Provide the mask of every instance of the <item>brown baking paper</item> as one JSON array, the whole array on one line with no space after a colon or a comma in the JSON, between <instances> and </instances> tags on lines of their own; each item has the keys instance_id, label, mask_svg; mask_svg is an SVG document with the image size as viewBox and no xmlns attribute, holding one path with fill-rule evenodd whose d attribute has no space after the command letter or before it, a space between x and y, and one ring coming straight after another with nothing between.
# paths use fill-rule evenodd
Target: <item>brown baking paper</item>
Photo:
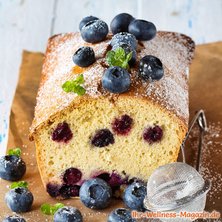
<instances>
[{"instance_id":1,"label":"brown baking paper","mask_svg":"<svg viewBox=\"0 0 222 222\"><path fill-rule=\"evenodd\" d=\"M190 73L190 116L194 116L196 110L205 109L211 132L206 134L204 150L201 171L204 177L212 180L213 187L208 196L207 205L206 210L222 210L222 197L221 184L217 181L221 180L222 168L222 139L220 133L220 124L219 122L222 118L222 92L221 88L222 84L222 43L217 43L213 44L203 45L197 47L195 58L192 65ZM21 147L22 151L22 157L27 165L27 172L23 179L29 183L29 188L34 196L34 203L31 212L21 214L28 222L53 221L52 216L43 215L40 210L41 203L57 203L58 201L49 197L45 191L42 184L36 163L34 143L28 140L28 134L30 125L33 118L34 107L36 102L36 96L39 83L41 70L43 59L43 54L24 51L19 81L11 111L9 139L8 144L8 148ZM103 222L107 221L107 214L113 209L124 205L120 200L114 200L109 208L101 211L96 211L88 209L82 205L78 199L70 199L72 200L59 201L67 205L71 205L77 207L82 213L86 222ZM187 162L194 165L197 148L197 143L198 129L196 128L193 132L186 147ZM0 179L0 219L2 220L5 216L14 214L8 208L4 201L5 194L8 190L7 186L11 183Z\"/></svg>"}]
</instances>

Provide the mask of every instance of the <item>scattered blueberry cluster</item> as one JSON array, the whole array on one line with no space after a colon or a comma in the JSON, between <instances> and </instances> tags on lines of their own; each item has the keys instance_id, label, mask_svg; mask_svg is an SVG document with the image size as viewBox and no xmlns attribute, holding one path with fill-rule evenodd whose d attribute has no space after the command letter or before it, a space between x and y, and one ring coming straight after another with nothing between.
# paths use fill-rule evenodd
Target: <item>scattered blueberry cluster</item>
<instances>
[{"instance_id":1,"label":"scattered blueberry cluster","mask_svg":"<svg viewBox=\"0 0 222 222\"><path fill-rule=\"evenodd\" d=\"M104 89L111 93L122 93L126 92L130 89L131 81L129 70L127 68L129 63L131 67L136 64L137 56L136 49L137 51L137 41L148 41L154 38L157 31L155 26L153 23L140 19L136 19L128 13L121 13L114 17L110 25L113 36L110 43L113 53L120 48L125 52L126 61L122 61L122 57L116 55L115 58L119 59L119 62L116 61L112 63L108 62L110 66L105 72L102 78L102 85ZM87 16L81 20L79 27L82 37L86 42L93 43L97 43L106 39L109 30L108 26L105 22L94 16ZM141 59L139 63L138 77L146 81L150 81L159 80L163 77L164 71L162 63L157 57L151 55L147 55ZM80 67L87 67L91 65L96 61L95 54L92 48L88 46L86 47L83 46L76 51L73 56L73 62Z\"/></svg>"},{"instance_id":2,"label":"scattered blueberry cluster","mask_svg":"<svg viewBox=\"0 0 222 222\"><path fill-rule=\"evenodd\" d=\"M18 148L13 149L9 150L8 154L5 156L0 157L0 178L10 181L17 181L21 179L24 175L26 171L26 165L25 163L20 156L22 151ZM6 193L5 197L5 201L8 207L14 212L18 213L30 211L34 199L32 194L24 184L26 185L26 183L20 182L21 183L14 182L13 186L9 187L12 188ZM18 216L14 215L15 216L9 216L4 219L3 222L24 222L26 221L22 218Z\"/></svg>"},{"instance_id":3,"label":"scattered blueberry cluster","mask_svg":"<svg viewBox=\"0 0 222 222\"><path fill-rule=\"evenodd\" d=\"M144 211L143 202L146 195L146 188L144 183L140 182L135 182L127 187L123 195L123 200L125 204L129 209L121 208L116 209L111 212L108 217L107 222L135 222L136 220L132 218L131 214L131 210ZM102 209L106 208L111 204L112 190L109 184L102 179L98 178L94 178L84 182L81 187L80 192L80 199L83 204L87 207L91 209ZM54 222L70 222L74 221L78 222L82 222L83 220L82 216L79 210L73 207L64 206L55 212L54 217Z\"/></svg>"},{"instance_id":4,"label":"scattered blueberry cluster","mask_svg":"<svg viewBox=\"0 0 222 222\"><path fill-rule=\"evenodd\" d=\"M80 190L80 199L85 206L92 209L103 209L109 206L111 202L112 192L110 185L103 180L99 178L94 178L96 179L91 179L84 182ZM123 200L126 206L132 210L143 211L145 210L143 206L143 202L146 195L146 188L144 183L140 182L134 182L126 188L125 192L123 194ZM113 222L130 221L134 221L129 210L123 208L119 208L110 213L108 217L108 221Z\"/></svg>"}]
</instances>

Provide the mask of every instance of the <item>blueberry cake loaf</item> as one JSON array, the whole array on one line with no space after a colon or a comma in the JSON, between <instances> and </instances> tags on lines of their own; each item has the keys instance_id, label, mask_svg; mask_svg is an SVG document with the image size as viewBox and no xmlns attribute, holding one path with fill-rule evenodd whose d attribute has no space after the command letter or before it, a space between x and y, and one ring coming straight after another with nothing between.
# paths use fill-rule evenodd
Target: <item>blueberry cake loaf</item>
<instances>
[{"instance_id":1,"label":"blueberry cake loaf","mask_svg":"<svg viewBox=\"0 0 222 222\"><path fill-rule=\"evenodd\" d=\"M193 56L194 48L194 42L186 35L170 32L144 33L141 28L141 34L134 30L138 23L131 25L131 33L123 32L115 34L108 33L108 26L101 20L86 21L86 25L82 20L80 28L81 32L55 35L49 39L42 72L42 77L37 99L37 104L35 110L35 115L31 129L30 138L35 141L37 156L37 160L42 180L48 193L53 197L66 198L78 196L80 187L85 180L96 177L102 178L109 183L113 190L118 190L122 185L130 183L134 180L146 181L155 168L177 160L180 147L187 130L189 114L188 109L188 68Z\"/></svg>"}]
</instances>

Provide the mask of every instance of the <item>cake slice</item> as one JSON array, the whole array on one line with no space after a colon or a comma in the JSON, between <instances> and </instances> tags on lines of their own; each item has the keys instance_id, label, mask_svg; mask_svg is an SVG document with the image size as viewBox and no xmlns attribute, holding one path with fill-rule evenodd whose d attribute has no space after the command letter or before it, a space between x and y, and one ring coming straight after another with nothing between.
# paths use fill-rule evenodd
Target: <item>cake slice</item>
<instances>
[{"instance_id":1,"label":"cake slice","mask_svg":"<svg viewBox=\"0 0 222 222\"><path fill-rule=\"evenodd\" d=\"M102 42L95 44L86 43L81 37L80 33L72 33L56 35L49 39L42 72L42 77L37 99L37 104L35 110L35 115L31 129L30 138L35 141L36 147L37 160L42 180L47 191L52 197L65 198L77 196L81 183L90 178L99 177L107 181L115 191L122 185L129 183L134 179L147 181L153 170L160 166L177 160L180 147L187 130L189 114L188 109L188 68L194 53L194 42L187 36L171 32L157 32L156 37L150 41L142 41L138 43L137 52L137 62L146 55L153 55L159 58L163 64L164 70L164 76L157 82L144 81L138 77L138 66L130 68L131 85L129 91L121 94L112 94L103 89L101 82L102 77L107 67L105 56L110 49L110 35ZM72 60L73 55L81 46L89 46L93 48L96 58L96 62L87 68L82 68L75 65ZM86 93L80 97L74 93L66 93L61 87L65 82L76 78L81 73L85 80L84 86Z\"/></svg>"}]
</instances>

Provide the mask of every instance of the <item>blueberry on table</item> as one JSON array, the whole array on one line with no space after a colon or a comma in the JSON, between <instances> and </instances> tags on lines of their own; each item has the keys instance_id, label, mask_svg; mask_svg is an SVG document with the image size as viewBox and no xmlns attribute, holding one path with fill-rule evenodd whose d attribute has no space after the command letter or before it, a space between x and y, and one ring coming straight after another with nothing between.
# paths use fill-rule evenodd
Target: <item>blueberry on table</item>
<instances>
[{"instance_id":1,"label":"blueberry on table","mask_svg":"<svg viewBox=\"0 0 222 222\"><path fill-rule=\"evenodd\" d=\"M97 20L100 19L94 16L88 16L84 18L80 21L79 25L79 29L81 32L82 27L87 24L87 23L91 21Z\"/></svg>"},{"instance_id":2,"label":"blueberry on table","mask_svg":"<svg viewBox=\"0 0 222 222\"><path fill-rule=\"evenodd\" d=\"M137 42L136 37L132 34L125 32L121 32L116 34L112 37L110 44L112 46L116 45L120 45L120 44L124 43L131 46L132 48L136 50L137 46Z\"/></svg>"},{"instance_id":3,"label":"blueberry on table","mask_svg":"<svg viewBox=\"0 0 222 222\"><path fill-rule=\"evenodd\" d=\"M54 215L54 220L52 221L57 222L82 222L83 220L83 218L80 212L77 208L68 206L70 207L64 206L66 207L63 207L56 211L56 213Z\"/></svg>"},{"instance_id":4,"label":"blueberry on table","mask_svg":"<svg viewBox=\"0 0 222 222\"><path fill-rule=\"evenodd\" d=\"M111 22L110 27L113 34L115 34L121 32L128 32L128 27L129 25L134 19L130 14L126 13L121 13L117 15L116 15Z\"/></svg>"},{"instance_id":5,"label":"blueberry on table","mask_svg":"<svg viewBox=\"0 0 222 222\"><path fill-rule=\"evenodd\" d=\"M0 178L10 181L14 181L18 180L22 178L26 171L26 165L24 161L18 156L14 155L8 155L0 157Z\"/></svg>"},{"instance_id":6,"label":"blueberry on table","mask_svg":"<svg viewBox=\"0 0 222 222\"><path fill-rule=\"evenodd\" d=\"M125 43L120 43L115 45L112 47L112 51L113 49L114 51L118 48L120 47L124 49L125 53L126 54L130 54L128 53L132 52L132 57L130 61L129 60L129 65L132 66L135 64L136 60L136 50L129 45Z\"/></svg>"},{"instance_id":7,"label":"blueberry on table","mask_svg":"<svg viewBox=\"0 0 222 222\"><path fill-rule=\"evenodd\" d=\"M102 84L103 88L112 93L122 93L128 91L130 87L131 81L129 73L124 69L120 67L114 66L109 68L108 68L105 72L102 78Z\"/></svg>"},{"instance_id":8,"label":"blueberry on table","mask_svg":"<svg viewBox=\"0 0 222 222\"><path fill-rule=\"evenodd\" d=\"M132 218L131 213L131 211L127 209L123 208L118 208L114 210L109 214L108 218L108 222L136 222L136 220Z\"/></svg>"},{"instance_id":9,"label":"blueberry on table","mask_svg":"<svg viewBox=\"0 0 222 222\"><path fill-rule=\"evenodd\" d=\"M134 19L129 25L129 32L135 36L137 40L145 41L153 39L155 36L157 31L155 25L152 23L144 20Z\"/></svg>"},{"instance_id":10,"label":"blueberry on table","mask_svg":"<svg viewBox=\"0 0 222 222\"><path fill-rule=\"evenodd\" d=\"M108 33L108 26L104 21L100 20L94 20L90 21L83 26L81 30L81 35L84 41L91 43L95 43L103 41L106 37Z\"/></svg>"},{"instance_id":11,"label":"blueberry on table","mask_svg":"<svg viewBox=\"0 0 222 222\"><path fill-rule=\"evenodd\" d=\"M140 182L135 182L131 184L130 184L126 189L123 195L123 200L126 206L130 208L131 209L139 211L144 211L144 204L143 206L144 199L147 193L146 187L144 183Z\"/></svg>"},{"instance_id":12,"label":"blueberry on table","mask_svg":"<svg viewBox=\"0 0 222 222\"><path fill-rule=\"evenodd\" d=\"M9 216L5 218L2 222L26 222L26 220L25 219L20 217L16 215L12 215L14 216Z\"/></svg>"},{"instance_id":13,"label":"blueberry on table","mask_svg":"<svg viewBox=\"0 0 222 222\"><path fill-rule=\"evenodd\" d=\"M84 182L80 189L80 199L85 206L92 209L103 209L107 207L110 204L112 195L112 191L110 186L103 180L98 178L93 178L95 179L91 179Z\"/></svg>"},{"instance_id":14,"label":"blueberry on table","mask_svg":"<svg viewBox=\"0 0 222 222\"><path fill-rule=\"evenodd\" d=\"M96 61L95 56L94 50L90 47L82 47L80 48L74 53L73 58L73 62L77 65L81 67L87 67L94 63Z\"/></svg>"},{"instance_id":15,"label":"blueberry on table","mask_svg":"<svg viewBox=\"0 0 222 222\"><path fill-rule=\"evenodd\" d=\"M163 77L164 73L164 71L162 63L157 57L150 55L146 55L140 60L139 67L139 75L142 79L147 80L159 80Z\"/></svg>"},{"instance_id":16,"label":"blueberry on table","mask_svg":"<svg viewBox=\"0 0 222 222\"><path fill-rule=\"evenodd\" d=\"M9 208L14 212L20 213L21 212L26 212L30 211L32 204L34 199L32 193L26 188L19 187L19 188L12 189L8 192L6 193L5 198L6 203Z\"/></svg>"}]
</instances>

